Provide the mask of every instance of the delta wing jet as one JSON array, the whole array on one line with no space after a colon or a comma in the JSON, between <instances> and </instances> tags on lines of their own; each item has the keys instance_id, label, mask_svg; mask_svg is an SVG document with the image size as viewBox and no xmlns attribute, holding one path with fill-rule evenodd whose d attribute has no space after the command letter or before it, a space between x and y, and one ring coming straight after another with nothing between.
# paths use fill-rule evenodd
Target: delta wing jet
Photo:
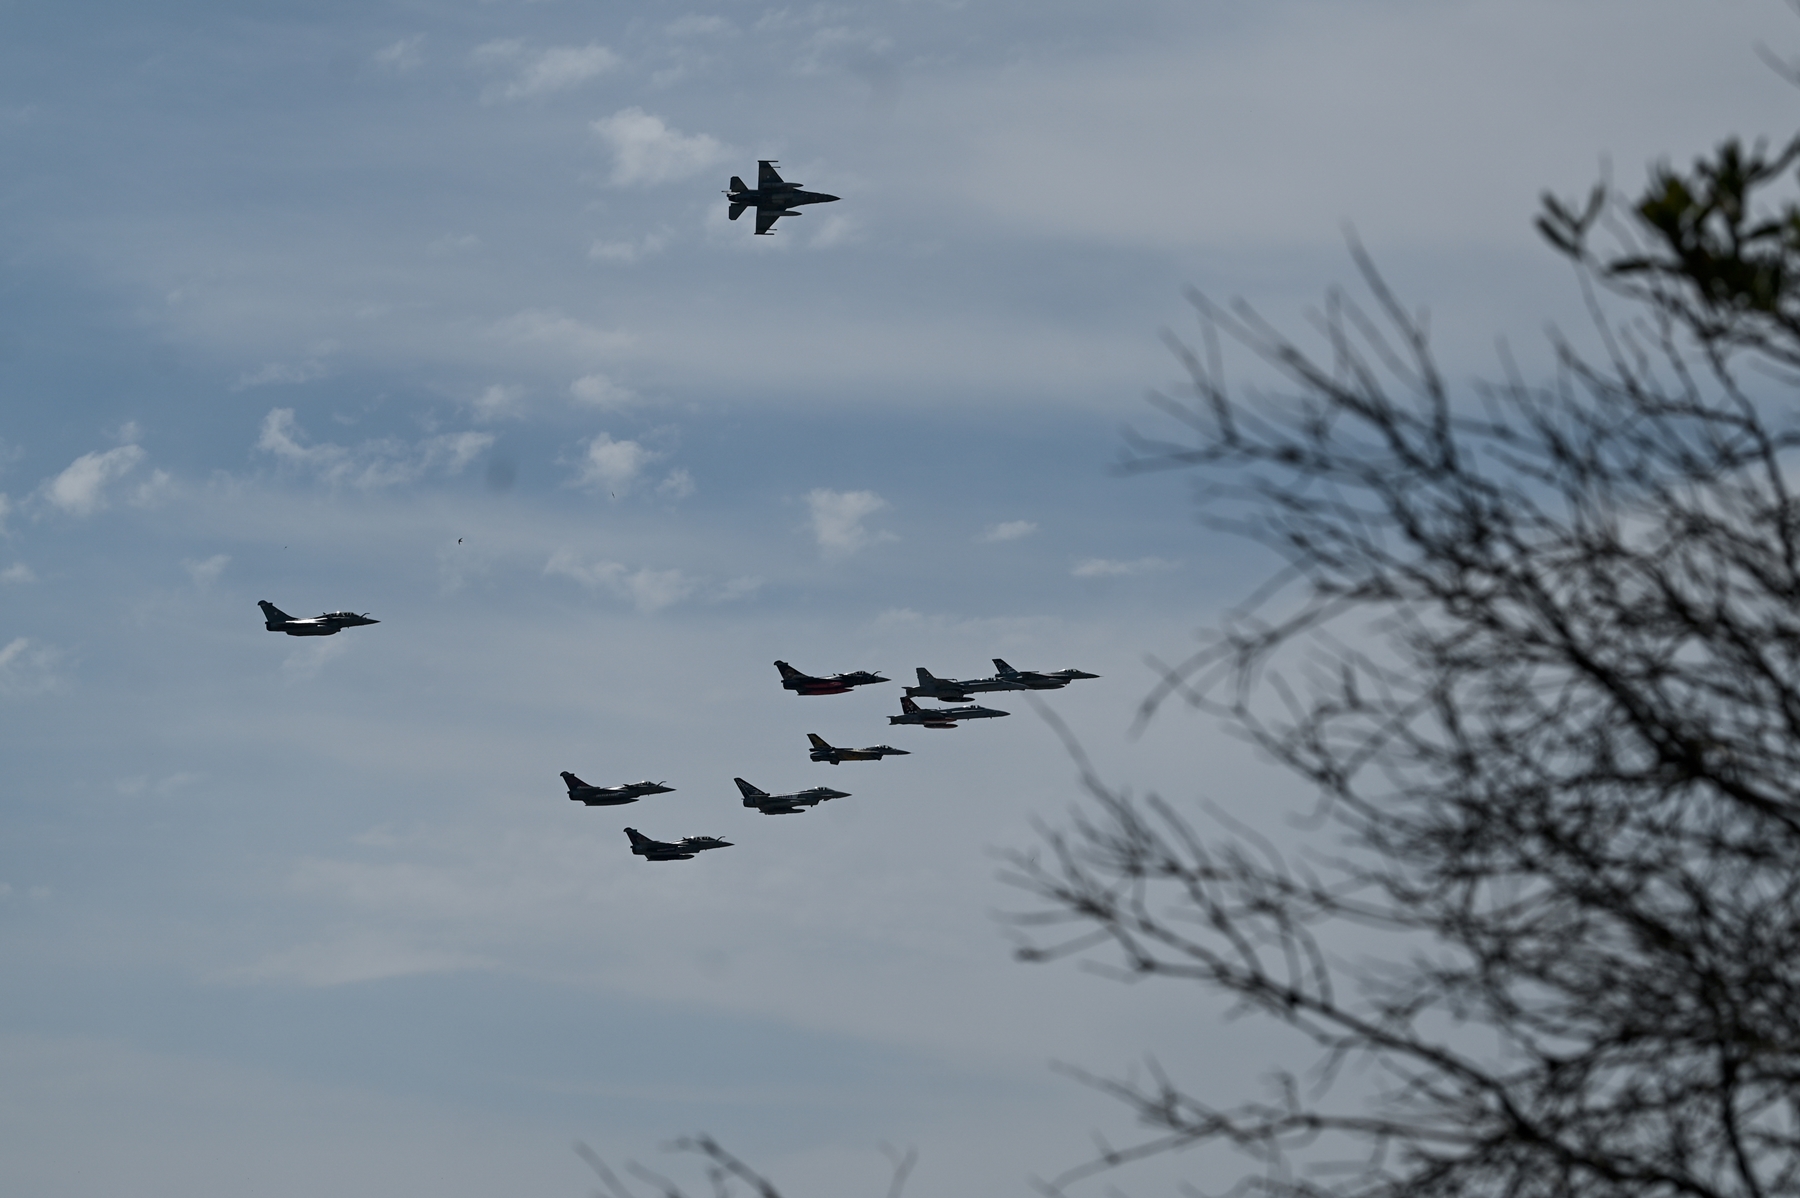
<instances>
[{"instance_id":1,"label":"delta wing jet","mask_svg":"<svg viewBox=\"0 0 1800 1198\"><path fill-rule=\"evenodd\" d=\"M586 783L570 772L564 771L561 776L567 786L569 799L591 806L620 805L635 802L642 796L672 792L675 788L670 787L665 783L646 781L635 783L628 783L613 787L594 786Z\"/></svg>"},{"instance_id":2,"label":"delta wing jet","mask_svg":"<svg viewBox=\"0 0 1800 1198\"><path fill-rule=\"evenodd\" d=\"M650 861L690 860L699 852L726 847L733 847L731 843L716 837L704 836L686 837L677 842L662 842L645 836L635 829L629 827L624 829L631 843L631 852Z\"/></svg>"},{"instance_id":3,"label":"delta wing jet","mask_svg":"<svg viewBox=\"0 0 1800 1198\"><path fill-rule=\"evenodd\" d=\"M889 717L891 725L915 724L930 728L951 729L956 727L956 722L961 720L1003 717L1011 713L973 705L962 707L940 708L921 708L910 698L903 697L901 701L902 715Z\"/></svg>"},{"instance_id":4,"label":"delta wing jet","mask_svg":"<svg viewBox=\"0 0 1800 1198\"><path fill-rule=\"evenodd\" d=\"M841 797L849 797L848 793L821 786L787 794L773 795L763 791L741 778L733 778L741 792L743 806L757 809L764 814L783 814L800 813L802 808L815 806L820 802Z\"/></svg>"},{"instance_id":5,"label":"delta wing jet","mask_svg":"<svg viewBox=\"0 0 1800 1198\"><path fill-rule=\"evenodd\" d=\"M900 750L887 745L879 745L856 749L837 747L830 744L817 734L809 733L808 737L811 744L810 760L817 762L826 762L836 765L844 761L879 760L888 755L910 755L909 751Z\"/></svg>"},{"instance_id":6,"label":"delta wing jet","mask_svg":"<svg viewBox=\"0 0 1800 1198\"><path fill-rule=\"evenodd\" d=\"M265 600L258 603L265 616L265 629L272 632L283 632L291 636L333 636L343 628L374 624L380 622L367 616L345 611L329 612L310 618L295 618Z\"/></svg>"},{"instance_id":7,"label":"delta wing jet","mask_svg":"<svg viewBox=\"0 0 1800 1198\"><path fill-rule=\"evenodd\" d=\"M802 673L786 662L777 660L774 664L782 676L782 686L800 695L821 695L845 693L854 687L891 681L876 673L865 671L835 674L828 677L816 677Z\"/></svg>"},{"instance_id":8,"label":"delta wing jet","mask_svg":"<svg viewBox=\"0 0 1800 1198\"><path fill-rule=\"evenodd\" d=\"M801 184L785 182L775 169L776 160L759 160L758 187L750 190L738 176L732 176L727 194L729 204L728 218L736 221L747 207L755 208L755 234L760 235L769 234L775 222L782 217L799 214L795 211L799 206L838 201L838 196L801 190Z\"/></svg>"}]
</instances>

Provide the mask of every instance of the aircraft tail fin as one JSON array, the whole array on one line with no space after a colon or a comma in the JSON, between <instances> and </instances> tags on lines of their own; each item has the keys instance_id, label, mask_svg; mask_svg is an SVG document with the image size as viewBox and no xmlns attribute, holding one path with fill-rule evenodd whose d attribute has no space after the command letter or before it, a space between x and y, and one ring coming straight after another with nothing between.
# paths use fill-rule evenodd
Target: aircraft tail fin
<instances>
[{"instance_id":1,"label":"aircraft tail fin","mask_svg":"<svg viewBox=\"0 0 1800 1198\"><path fill-rule=\"evenodd\" d=\"M728 219L736 221L741 216L746 206L744 203L736 202L730 202L728 210ZM739 183L734 176L734 184Z\"/></svg>"},{"instance_id":2,"label":"aircraft tail fin","mask_svg":"<svg viewBox=\"0 0 1800 1198\"><path fill-rule=\"evenodd\" d=\"M633 846L646 844L655 843L634 828L627 827L624 830Z\"/></svg>"},{"instance_id":3,"label":"aircraft tail fin","mask_svg":"<svg viewBox=\"0 0 1800 1198\"><path fill-rule=\"evenodd\" d=\"M814 749L819 750L829 750L833 747L817 734L809 733L807 735Z\"/></svg>"},{"instance_id":4,"label":"aircraft tail fin","mask_svg":"<svg viewBox=\"0 0 1800 1198\"><path fill-rule=\"evenodd\" d=\"M998 672L1004 674L1017 673L1004 659L994 658L992 661Z\"/></svg>"},{"instance_id":5,"label":"aircraft tail fin","mask_svg":"<svg viewBox=\"0 0 1800 1198\"><path fill-rule=\"evenodd\" d=\"M571 794L579 787L588 787L586 783L570 772L564 771L560 775L565 782Z\"/></svg>"},{"instance_id":6,"label":"aircraft tail fin","mask_svg":"<svg viewBox=\"0 0 1800 1198\"><path fill-rule=\"evenodd\" d=\"M264 613L265 621L269 623L277 623L293 619L294 618L268 601L259 601L258 605Z\"/></svg>"},{"instance_id":7,"label":"aircraft tail fin","mask_svg":"<svg viewBox=\"0 0 1800 1198\"><path fill-rule=\"evenodd\" d=\"M776 660L774 664L784 679L789 679L806 677L803 673L797 670L788 663L784 661Z\"/></svg>"},{"instance_id":8,"label":"aircraft tail fin","mask_svg":"<svg viewBox=\"0 0 1800 1198\"><path fill-rule=\"evenodd\" d=\"M919 682L923 686L928 686L937 680L928 669L921 667L917 667L916 672Z\"/></svg>"},{"instance_id":9,"label":"aircraft tail fin","mask_svg":"<svg viewBox=\"0 0 1800 1198\"><path fill-rule=\"evenodd\" d=\"M917 712L921 710L915 702L911 699L906 697L902 697L901 704L903 712L910 713Z\"/></svg>"},{"instance_id":10,"label":"aircraft tail fin","mask_svg":"<svg viewBox=\"0 0 1800 1198\"><path fill-rule=\"evenodd\" d=\"M767 792L763 791L741 778L733 778L743 797L747 800L757 797L767 797Z\"/></svg>"}]
</instances>

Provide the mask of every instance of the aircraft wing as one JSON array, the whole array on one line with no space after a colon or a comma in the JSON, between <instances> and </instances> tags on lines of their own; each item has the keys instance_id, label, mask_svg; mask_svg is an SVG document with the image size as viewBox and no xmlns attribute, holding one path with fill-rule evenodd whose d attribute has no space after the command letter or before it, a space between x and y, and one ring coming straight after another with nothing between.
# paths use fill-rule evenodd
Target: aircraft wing
<instances>
[{"instance_id":1,"label":"aircraft wing","mask_svg":"<svg viewBox=\"0 0 1800 1198\"><path fill-rule=\"evenodd\" d=\"M758 190L766 189L772 186L780 186L785 182L775 169L773 160L759 160L759 167Z\"/></svg>"},{"instance_id":2,"label":"aircraft wing","mask_svg":"<svg viewBox=\"0 0 1800 1198\"><path fill-rule=\"evenodd\" d=\"M785 210L780 209L758 208L756 214L756 221L755 234L767 234L776 221L782 216L787 214Z\"/></svg>"}]
</instances>

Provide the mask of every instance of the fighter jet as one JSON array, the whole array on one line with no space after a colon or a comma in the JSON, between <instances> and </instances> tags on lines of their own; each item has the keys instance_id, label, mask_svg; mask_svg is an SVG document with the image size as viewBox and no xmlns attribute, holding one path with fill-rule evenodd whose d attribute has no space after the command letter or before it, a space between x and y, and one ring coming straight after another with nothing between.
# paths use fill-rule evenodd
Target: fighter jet
<instances>
[{"instance_id":1,"label":"fighter jet","mask_svg":"<svg viewBox=\"0 0 1800 1198\"><path fill-rule=\"evenodd\" d=\"M691 860L698 852L732 846L732 844L716 837L705 836L687 837L675 843L658 841L645 836L635 829L629 827L624 829L630 840L632 854L641 856L650 861Z\"/></svg>"},{"instance_id":2,"label":"fighter jet","mask_svg":"<svg viewBox=\"0 0 1800 1198\"><path fill-rule=\"evenodd\" d=\"M1073 668L1045 673L1014 670L1004 659L991 659L998 672L992 681L1004 683L1003 687L997 686L991 689L1021 689L1036 690L1059 689L1074 680L1093 679L1101 676Z\"/></svg>"},{"instance_id":3,"label":"fighter jet","mask_svg":"<svg viewBox=\"0 0 1800 1198\"><path fill-rule=\"evenodd\" d=\"M666 784L647 781L623 784L615 787L604 787L587 784L571 773L565 771L560 774L567 786L569 799L591 806L620 805L635 802L642 796L672 792L675 788L670 787Z\"/></svg>"},{"instance_id":4,"label":"fighter jet","mask_svg":"<svg viewBox=\"0 0 1800 1198\"><path fill-rule=\"evenodd\" d=\"M951 729L956 727L956 721L971 719L1003 717L1011 713L973 705L963 707L941 708L921 708L910 698L903 697L901 701L902 715L889 717L891 725L915 724L930 728Z\"/></svg>"},{"instance_id":5,"label":"fighter jet","mask_svg":"<svg viewBox=\"0 0 1800 1198\"><path fill-rule=\"evenodd\" d=\"M801 190L801 184L785 182L775 169L776 160L759 160L759 178L757 189L748 189L740 177L732 176L727 194L729 219L737 220L746 207L755 207L755 234L760 235L769 234L775 222L783 216L796 215L798 206L838 201L838 196Z\"/></svg>"},{"instance_id":6,"label":"fighter jet","mask_svg":"<svg viewBox=\"0 0 1800 1198\"><path fill-rule=\"evenodd\" d=\"M997 670L995 675L980 679L957 680L938 678L922 667L916 670L920 685L904 689L908 697L934 699L945 702L967 702L972 693L1015 690L1039 690L1060 689L1073 680L1097 678L1097 675L1074 669L1045 673L1015 670L1002 659L992 659Z\"/></svg>"},{"instance_id":7,"label":"fighter jet","mask_svg":"<svg viewBox=\"0 0 1800 1198\"><path fill-rule=\"evenodd\" d=\"M745 807L756 808L764 814L783 814L800 813L802 807L816 806L820 802L841 797L849 797L848 793L821 786L788 794L772 795L758 788L741 778L733 778L743 797L742 802Z\"/></svg>"},{"instance_id":8,"label":"fighter jet","mask_svg":"<svg viewBox=\"0 0 1800 1198\"><path fill-rule=\"evenodd\" d=\"M781 674L783 687L802 695L821 695L845 693L855 686L889 682L890 680L875 673L864 671L835 674L829 677L814 677L798 671L787 662L779 660L773 663Z\"/></svg>"},{"instance_id":9,"label":"fighter jet","mask_svg":"<svg viewBox=\"0 0 1800 1198\"><path fill-rule=\"evenodd\" d=\"M301 619L293 617L266 601L258 601L265 617L265 628L272 632L283 632L291 636L332 636L343 628L374 624L380 622L367 616L345 611L323 613L317 617Z\"/></svg>"},{"instance_id":10,"label":"fighter jet","mask_svg":"<svg viewBox=\"0 0 1800 1198\"><path fill-rule=\"evenodd\" d=\"M885 745L879 745L856 749L834 747L817 734L807 733L811 745L810 760L817 762L826 762L836 765L843 761L878 760L887 755L910 755L909 752Z\"/></svg>"}]
</instances>

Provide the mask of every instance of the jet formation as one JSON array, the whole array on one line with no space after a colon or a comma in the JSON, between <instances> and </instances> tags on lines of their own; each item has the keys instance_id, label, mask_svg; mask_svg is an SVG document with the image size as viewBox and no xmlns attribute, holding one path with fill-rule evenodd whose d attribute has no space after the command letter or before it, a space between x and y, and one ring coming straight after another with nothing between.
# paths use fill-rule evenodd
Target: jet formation
<instances>
[{"instance_id":1,"label":"jet formation","mask_svg":"<svg viewBox=\"0 0 1800 1198\"><path fill-rule=\"evenodd\" d=\"M919 685L905 688L905 696L912 698L928 698L946 702L968 702L971 693L1014 690L1050 690L1064 687L1074 680L1098 678L1098 675L1075 669L1068 669L1047 673L1014 670L1005 660L994 658L993 662L997 672L988 678L961 680L938 678L922 667L916 669Z\"/></svg>"},{"instance_id":2,"label":"jet formation","mask_svg":"<svg viewBox=\"0 0 1800 1198\"><path fill-rule=\"evenodd\" d=\"M844 761L879 760L888 755L910 755L909 751L902 750L886 745L879 745L856 749L844 748L831 745L817 734L807 733L811 745L810 760L817 762L826 762L836 765Z\"/></svg>"},{"instance_id":3,"label":"jet formation","mask_svg":"<svg viewBox=\"0 0 1800 1198\"><path fill-rule=\"evenodd\" d=\"M867 671L834 674L828 677L817 677L804 674L784 661L776 660L774 664L782 678L782 686L800 695L823 695L844 693L857 686L884 683L890 680L875 673Z\"/></svg>"},{"instance_id":4,"label":"jet formation","mask_svg":"<svg viewBox=\"0 0 1800 1198\"><path fill-rule=\"evenodd\" d=\"M773 795L758 788L741 777L733 779L741 792L743 806L756 809L766 815L801 813L801 808L815 806L820 802L843 797L850 797L849 793L821 786L787 794Z\"/></svg>"},{"instance_id":5,"label":"jet formation","mask_svg":"<svg viewBox=\"0 0 1800 1198\"><path fill-rule=\"evenodd\" d=\"M945 708L922 708L910 698L903 697L901 701L902 715L888 717L891 725L913 724L936 729L954 729L961 720L1005 717L1011 713L975 705Z\"/></svg>"},{"instance_id":6,"label":"jet formation","mask_svg":"<svg viewBox=\"0 0 1800 1198\"><path fill-rule=\"evenodd\" d=\"M630 841L631 852L651 861L688 860L693 858L698 852L726 847L733 847L732 843L716 837L704 836L686 837L676 843L655 840L642 834L637 830L629 827L624 829Z\"/></svg>"},{"instance_id":7,"label":"jet formation","mask_svg":"<svg viewBox=\"0 0 1800 1198\"><path fill-rule=\"evenodd\" d=\"M648 781L622 784L614 787L595 786L586 783L572 773L565 771L560 775L567 786L569 799L590 806L602 806L619 805L636 802L641 796L670 793L675 789L666 784Z\"/></svg>"},{"instance_id":8,"label":"jet formation","mask_svg":"<svg viewBox=\"0 0 1800 1198\"><path fill-rule=\"evenodd\" d=\"M283 632L291 636L325 636L334 635L344 628L374 624L380 622L367 616L346 611L328 612L312 618L295 618L265 600L258 603L264 614L266 631Z\"/></svg>"},{"instance_id":9,"label":"jet formation","mask_svg":"<svg viewBox=\"0 0 1800 1198\"><path fill-rule=\"evenodd\" d=\"M755 208L755 235L769 235L778 218L800 214L795 211L800 206L838 201L839 197L823 193L803 191L798 183L785 182L775 168L777 160L759 160L758 187L749 189L738 176L732 175L728 191L728 219L737 220L747 208Z\"/></svg>"}]
</instances>

